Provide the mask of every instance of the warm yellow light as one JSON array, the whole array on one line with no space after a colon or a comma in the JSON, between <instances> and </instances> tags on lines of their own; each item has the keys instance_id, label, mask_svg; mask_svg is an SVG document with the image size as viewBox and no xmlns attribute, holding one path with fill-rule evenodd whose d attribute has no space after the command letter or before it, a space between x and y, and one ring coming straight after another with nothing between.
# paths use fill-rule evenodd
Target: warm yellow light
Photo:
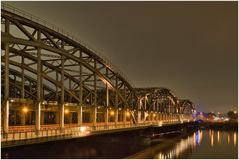
<instances>
[{"instance_id":1,"label":"warm yellow light","mask_svg":"<svg viewBox=\"0 0 239 160\"><path fill-rule=\"evenodd\" d=\"M111 111L110 114L112 117L114 115L114 111Z\"/></svg>"},{"instance_id":2,"label":"warm yellow light","mask_svg":"<svg viewBox=\"0 0 239 160\"><path fill-rule=\"evenodd\" d=\"M237 136L235 131L233 137L234 146L235 148L237 141Z\"/></svg>"},{"instance_id":3,"label":"warm yellow light","mask_svg":"<svg viewBox=\"0 0 239 160\"><path fill-rule=\"evenodd\" d=\"M130 113L128 112L126 112L126 116L129 117L130 115Z\"/></svg>"},{"instance_id":4,"label":"warm yellow light","mask_svg":"<svg viewBox=\"0 0 239 160\"><path fill-rule=\"evenodd\" d=\"M24 114L25 113L29 110L25 107L23 109Z\"/></svg>"},{"instance_id":5,"label":"warm yellow light","mask_svg":"<svg viewBox=\"0 0 239 160\"><path fill-rule=\"evenodd\" d=\"M153 114L153 117L157 116L155 115L157 114Z\"/></svg>"},{"instance_id":6,"label":"warm yellow light","mask_svg":"<svg viewBox=\"0 0 239 160\"><path fill-rule=\"evenodd\" d=\"M67 109L65 109L65 114L68 114L69 112L69 110Z\"/></svg>"}]
</instances>

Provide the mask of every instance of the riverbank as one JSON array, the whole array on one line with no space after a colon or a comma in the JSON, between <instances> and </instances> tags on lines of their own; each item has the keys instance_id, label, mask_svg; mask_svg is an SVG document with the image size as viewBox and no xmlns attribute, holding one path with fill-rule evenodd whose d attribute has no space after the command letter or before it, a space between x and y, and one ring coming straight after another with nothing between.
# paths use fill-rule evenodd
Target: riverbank
<instances>
[{"instance_id":1,"label":"riverbank","mask_svg":"<svg viewBox=\"0 0 239 160\"><path fill-rule=\"evenodd\" d=\"M204 126L206 128L216 129L231 130L236 130L237 132L238 128L238 122L233 122L228 121L224 122L205 122L201 125Z\"/></svg>"}]
</instances>

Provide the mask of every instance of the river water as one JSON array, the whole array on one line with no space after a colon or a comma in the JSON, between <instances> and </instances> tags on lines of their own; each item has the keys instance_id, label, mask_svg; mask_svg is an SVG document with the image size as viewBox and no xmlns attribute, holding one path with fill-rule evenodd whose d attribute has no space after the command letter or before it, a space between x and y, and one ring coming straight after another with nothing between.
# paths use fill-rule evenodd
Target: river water
<instances>
[{"instance_id":1,"label":"river water","mask_svg":"<svg viewBox=\"0 0 239 160\"><path fill-rule=\"evenodd\" d=\"M86 158L92 158L96 159L99 158L103 159L108 158L115 159L113 158L158 159L164 159L179 158L188 159L186 158L195 159L211 159L209 158L218 159L234 159L238 158L238 132L235 130L230 131L209 129L195 129L179 135L175 135L157 138L152 140L148 137L137 134L113 135L107 135L95 136L83 139L76 139L45 143L33 145L15 147L7 149L3 149L1 154L2 158L52 158L79 158L77 159Z\"/></svg>"},{"instance_id":2,"label":"river water","mask_svg":"<svg viewBox=\"0 0 239 160\"><path fill-rule=\"evenodd\" d=\"M234 159L238 158L238 131L230 131L214 130L208 129L210 130L197 130L187 136L183 138L176 138L168 140L163 141L163 142L153 146L135 154L130 156L129 158L142 158L153 159L151 158L158 159L174 159L178 158L189 159L187 158L194 159Z\"/></svg>"}]
</instances>

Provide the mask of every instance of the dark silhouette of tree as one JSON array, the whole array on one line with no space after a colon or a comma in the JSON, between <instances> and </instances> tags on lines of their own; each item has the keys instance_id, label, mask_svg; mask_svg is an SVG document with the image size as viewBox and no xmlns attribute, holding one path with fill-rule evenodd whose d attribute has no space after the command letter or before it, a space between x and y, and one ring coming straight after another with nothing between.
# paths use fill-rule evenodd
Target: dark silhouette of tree
<instances>
[{"instance_id":1,"label":"dark silhouette of tree","mask_svg":"<svg viewBox=\"0 0 239 160\"><path fill-rule=\"evenodd\" d=\"M230 111L227 113L229 119L232 120L237 120L238 118L238 112Z\"/></svg>"}]
</instances>

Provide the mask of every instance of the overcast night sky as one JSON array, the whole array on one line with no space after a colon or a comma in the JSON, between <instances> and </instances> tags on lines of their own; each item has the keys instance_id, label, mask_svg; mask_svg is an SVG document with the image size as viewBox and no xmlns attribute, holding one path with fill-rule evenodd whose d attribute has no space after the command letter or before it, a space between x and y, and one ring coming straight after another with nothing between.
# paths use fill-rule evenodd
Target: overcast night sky
<instances>
[{"instance_id":1,"label":"overcast night sky","mask_svg":"<svg viewBox=\"0 0 239 160\"><path fill-rule=\"evenodd\" d=\"M238 74L237 27L238 21L237 2L130 2L43 2L6 2L18 8L29 12L54 24L78 37L100 52L123 72L135 87L157 87L161 86L171 89L180 98L184 98L191 99L196 106L198 111L205 111L224 112L237 109Z\"/></svg>"}]
</instances>

